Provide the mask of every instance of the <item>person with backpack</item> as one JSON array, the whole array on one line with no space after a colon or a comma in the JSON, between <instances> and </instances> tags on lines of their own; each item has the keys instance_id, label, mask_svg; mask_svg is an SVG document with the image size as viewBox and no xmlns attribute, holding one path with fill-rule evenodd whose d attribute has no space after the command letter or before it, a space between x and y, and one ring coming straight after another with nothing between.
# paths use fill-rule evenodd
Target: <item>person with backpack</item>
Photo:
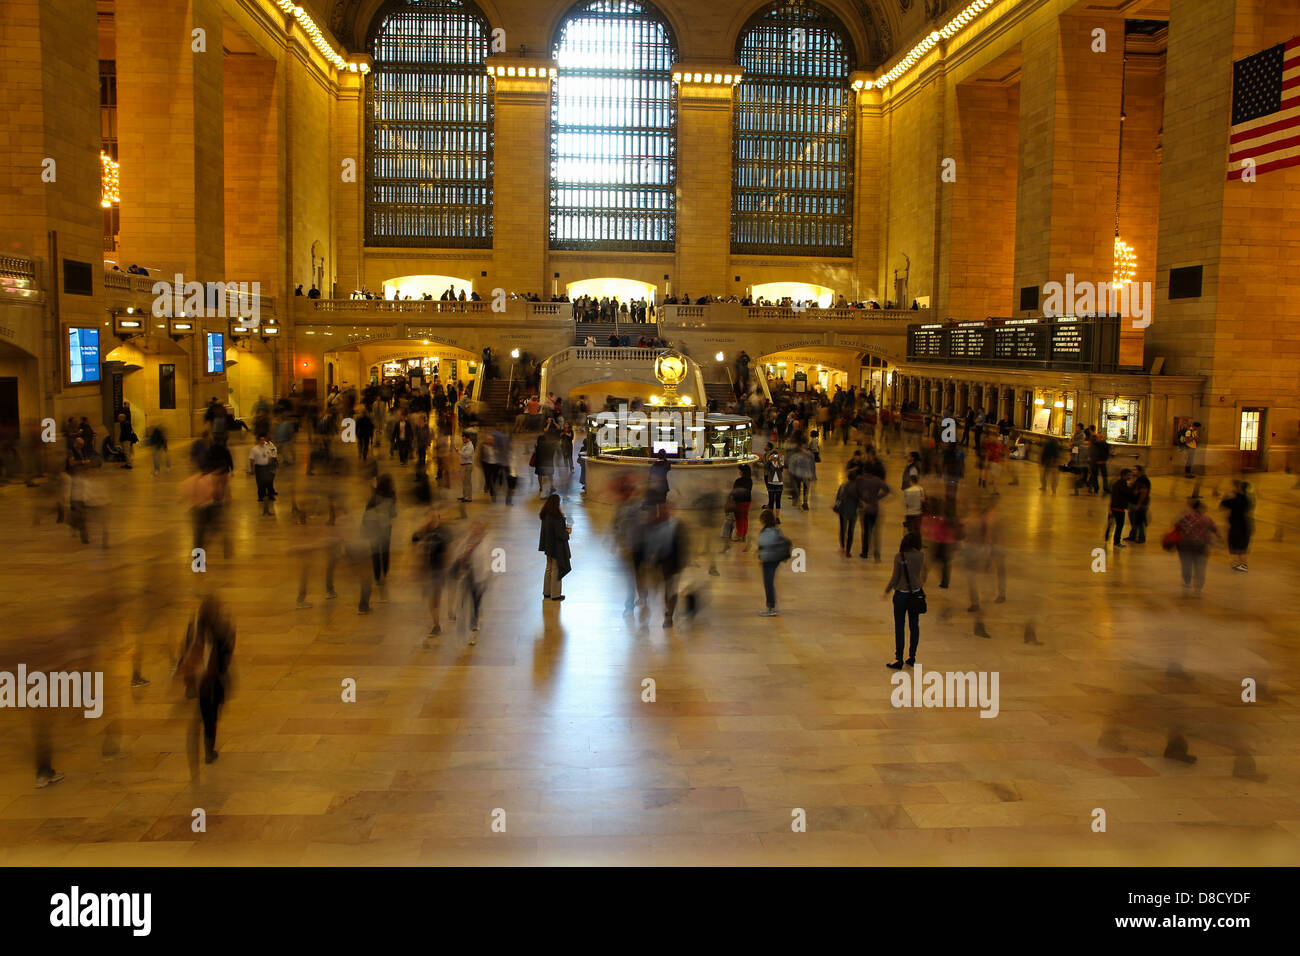
<instances>
[{"instance_id":1,"label":"person with backpack","mask_svg":"<svg viewBox=\"0 0 1300 956\"><path fill-rule=\"evenodd\" d=\"M919 640L919 614L926 612L926 601L923 587L927 569L920 535L910 531L903 536L893 562L893 572L881 595L881 600L885 600L893 592L896 655L894 661L885 666L898 671L905 665L913 667ZM909 626L910 638L907 659L903 657L905 620Z\"/></svg>"},{"instance_id":2,"label":"person with backpack","mask_svg":"<svg viewBox=\"0 0 1300 956\"><path fill-rule=\"evenodd\" d=\"M205 746L205 762L210 764L218 758L215 746L217 723L220 708L228 695L231 681L230 666L235 645L235 629L217 596L210 594L204 597L196 616L189 626L178 660L176 676L184 684L187 699L197 698ZM192 773L197 775L197 740L192 733L187 739Z\"/></svg>"},{"instance_id":3,"label":"person with backpack","mask_svg":"<svg viewBox=\"0 0 1300 956\"><path fill-rule=\"evenodd\" d=\"M760 612L760 616L770 617L777 616L775 581L776 571L781 563L790 559L793 550L791 542L779 529L779 519L771 508L762 510L760 517L761 529L758 538L758 558L761 563L766 603L765 609Z\"/></svg>"},{"instance_id":4,"label":"person with backpack","mask_svg":"<svg viewBox=\"0 0 1300 956\"><path fill-rule=\"evenodd\" d=\"M1199 498L1194 498L1189 501L1188 509L1176 521L1174 527L1165 537L1162 543L1166 550L1176 549L1179 557L1184 597L1191 593L1198 598L1204 586L1209 547L1219 538L1215 522L1205 512L1205 506Z\"/></svg>"},{"instance_id":5,"label":"person with backpack","mask_svg":"<svg viewBox=\"0 0 1300 956\"><path fill-rule=\"evenodd\" d=\"M440 619L440 608L445 584L449 541L438 511L434 508L413 534L411 541L422 545L431 620L428 638L441 634Z\"/></svg>"}]
</instances>

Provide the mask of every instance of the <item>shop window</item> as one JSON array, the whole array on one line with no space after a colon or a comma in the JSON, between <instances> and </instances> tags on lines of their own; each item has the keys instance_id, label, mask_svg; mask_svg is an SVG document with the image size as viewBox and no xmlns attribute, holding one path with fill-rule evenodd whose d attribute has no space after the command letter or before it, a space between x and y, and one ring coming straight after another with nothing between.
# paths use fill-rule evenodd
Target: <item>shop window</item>
<instances>
[{"instance_id":1,"label":"shop window","mask_svg":"<svg viewBox=\"0 0 1300 956\"><path fill-rule=\"evenodd\" d=\"M1140 401L1126 398L1115 398L1102 401L1101 426L1104 437L1111 443L1132 444L1140 442Z\"/></svg>"}]
</instances>

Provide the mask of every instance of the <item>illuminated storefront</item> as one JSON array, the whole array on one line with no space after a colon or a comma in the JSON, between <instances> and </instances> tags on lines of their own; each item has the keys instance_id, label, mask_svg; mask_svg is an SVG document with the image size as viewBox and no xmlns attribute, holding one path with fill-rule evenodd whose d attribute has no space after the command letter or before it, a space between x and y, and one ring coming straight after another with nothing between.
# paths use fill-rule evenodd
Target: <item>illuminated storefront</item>
<instances>
[{"instance_id":1,"label":"illuminated storefront","mask_svg":"<svg viewBox=\"0 0 1300 956\"><path fill-rule=\"evenodd\" d=\"M1101 426L1101 430L1108 443L1135 444L1142 441L1140 413L1141 402L1136 399L1119 397L1104 399L1099 403Z\"/></svg>"},{"instance_id":2,"label":"illuminated storefront","mask_svg":"<svg viewBox=\"0 0 1300 956\"><path fill-rule=\"evenodd\" d=\"M1027 430L1041 434L1066 437L1070 436L1074 431L1077 400L1077 393L1072 391L1062 391L1050 389L1035 389L1032 406L1029 411L1030 419Z\"/></svg>"}]
</instances>

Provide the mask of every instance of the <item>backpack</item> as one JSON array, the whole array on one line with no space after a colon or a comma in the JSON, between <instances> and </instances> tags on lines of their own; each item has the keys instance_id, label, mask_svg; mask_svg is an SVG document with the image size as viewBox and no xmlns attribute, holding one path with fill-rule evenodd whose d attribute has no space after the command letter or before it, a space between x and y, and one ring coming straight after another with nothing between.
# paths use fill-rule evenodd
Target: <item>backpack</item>
<instances>
[{"instance_id":1,"label":"backpack","mask_svg":"<svg viewBox=\"0 0 1300 956\"><path fill-rule=\"evenodd\" d=\"M658 563L669 561L674 557L676 550L676 520L667 520L653 526L647 535L646 544L646 556L648 560Z\"/></svg>"},{"instance_id":2,"label":"backpack","mask_svg":"<svg viewBox=\"0 0 1300 956\"><path fill-rule=\"evenodd\" d=\"M446 562L447 538L440 528L434 528L425 535L425 543L428 562L431 570L438 571L442 570Z\"/></svg>"},{"instance_id":3,"label":"backpack","mask_svg":"<svg viewBox=\"0 0 1300 956\"><path fill-rule=\"evenodd\" d=\"M776 550L777 559L780 563L791 559L793 548L792 543L789 538L779 531L777 531L778 539Z\"/></svg>"}]
</instances>

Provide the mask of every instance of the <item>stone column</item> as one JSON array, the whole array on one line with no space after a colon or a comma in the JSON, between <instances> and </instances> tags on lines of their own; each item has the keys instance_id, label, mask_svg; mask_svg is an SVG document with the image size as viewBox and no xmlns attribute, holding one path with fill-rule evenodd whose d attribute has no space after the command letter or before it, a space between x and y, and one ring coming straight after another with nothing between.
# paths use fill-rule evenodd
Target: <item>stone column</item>
<instances>
[{"instance_id":1,"label":"stone column","mask_svg":"<svg viewBox=\"0 0 1300 956\"><path fill-rule=\"evenodd\" d=\"M180 271L187 280L218 281L224 277L223 11L219 0L117 0L114 9L121 174L121 245L123 258L160 272L163 278Z\"/></svg>"},{"instance_id":2,"label":"stone column","mask_svg":"<svg viewBox=\"0 0 1300 956\"><path fill-rule=\"evenodd\" d=\"M733 86L726 83L698 83L685 78L696 74L683 71L683 79L678 85L677 212L676 264L673 277L674 287L689 290L730 290L735 285L729 275L732 166L732 116ZM739 68L728 66L721 72L735 70L739 75ZM713 65L709 75L717 75L718 66Z\"/></svg>"},{"instance_id":3,"label":"stone column","mask_svg":"<svg viewBox=\"0 0 1300 956\"><path fill-rule=\"evenodd\" d=\"M549 297L551 285L548 263L549 225L548 215L549 187L550 81L545 71L553 64L544 63L537 76L494 76L495 109L493 267L489 281L492 287Z\"/></svg>"},{"instance_id":4,"label":"stone column","mask_svg":"<svg viewBox=\"0 0 1300 956\"><path fill-rule=\"evenodd\" d=\"M1086 13L1062 15L1027 33L1022 43L1015 262L1012 309L1019 315L1019 289L1030 286L1039 289L1041 310L1043 286L1050 281L1065 283L1069 273L1078 281L1109 282L1113 275L1115 194L1120 122L1121 82L1125 24L1122 16L1091 10ZM1094 52L1095 30L1105 31L1105 52Z\"/></svg>"}]
</instances>

